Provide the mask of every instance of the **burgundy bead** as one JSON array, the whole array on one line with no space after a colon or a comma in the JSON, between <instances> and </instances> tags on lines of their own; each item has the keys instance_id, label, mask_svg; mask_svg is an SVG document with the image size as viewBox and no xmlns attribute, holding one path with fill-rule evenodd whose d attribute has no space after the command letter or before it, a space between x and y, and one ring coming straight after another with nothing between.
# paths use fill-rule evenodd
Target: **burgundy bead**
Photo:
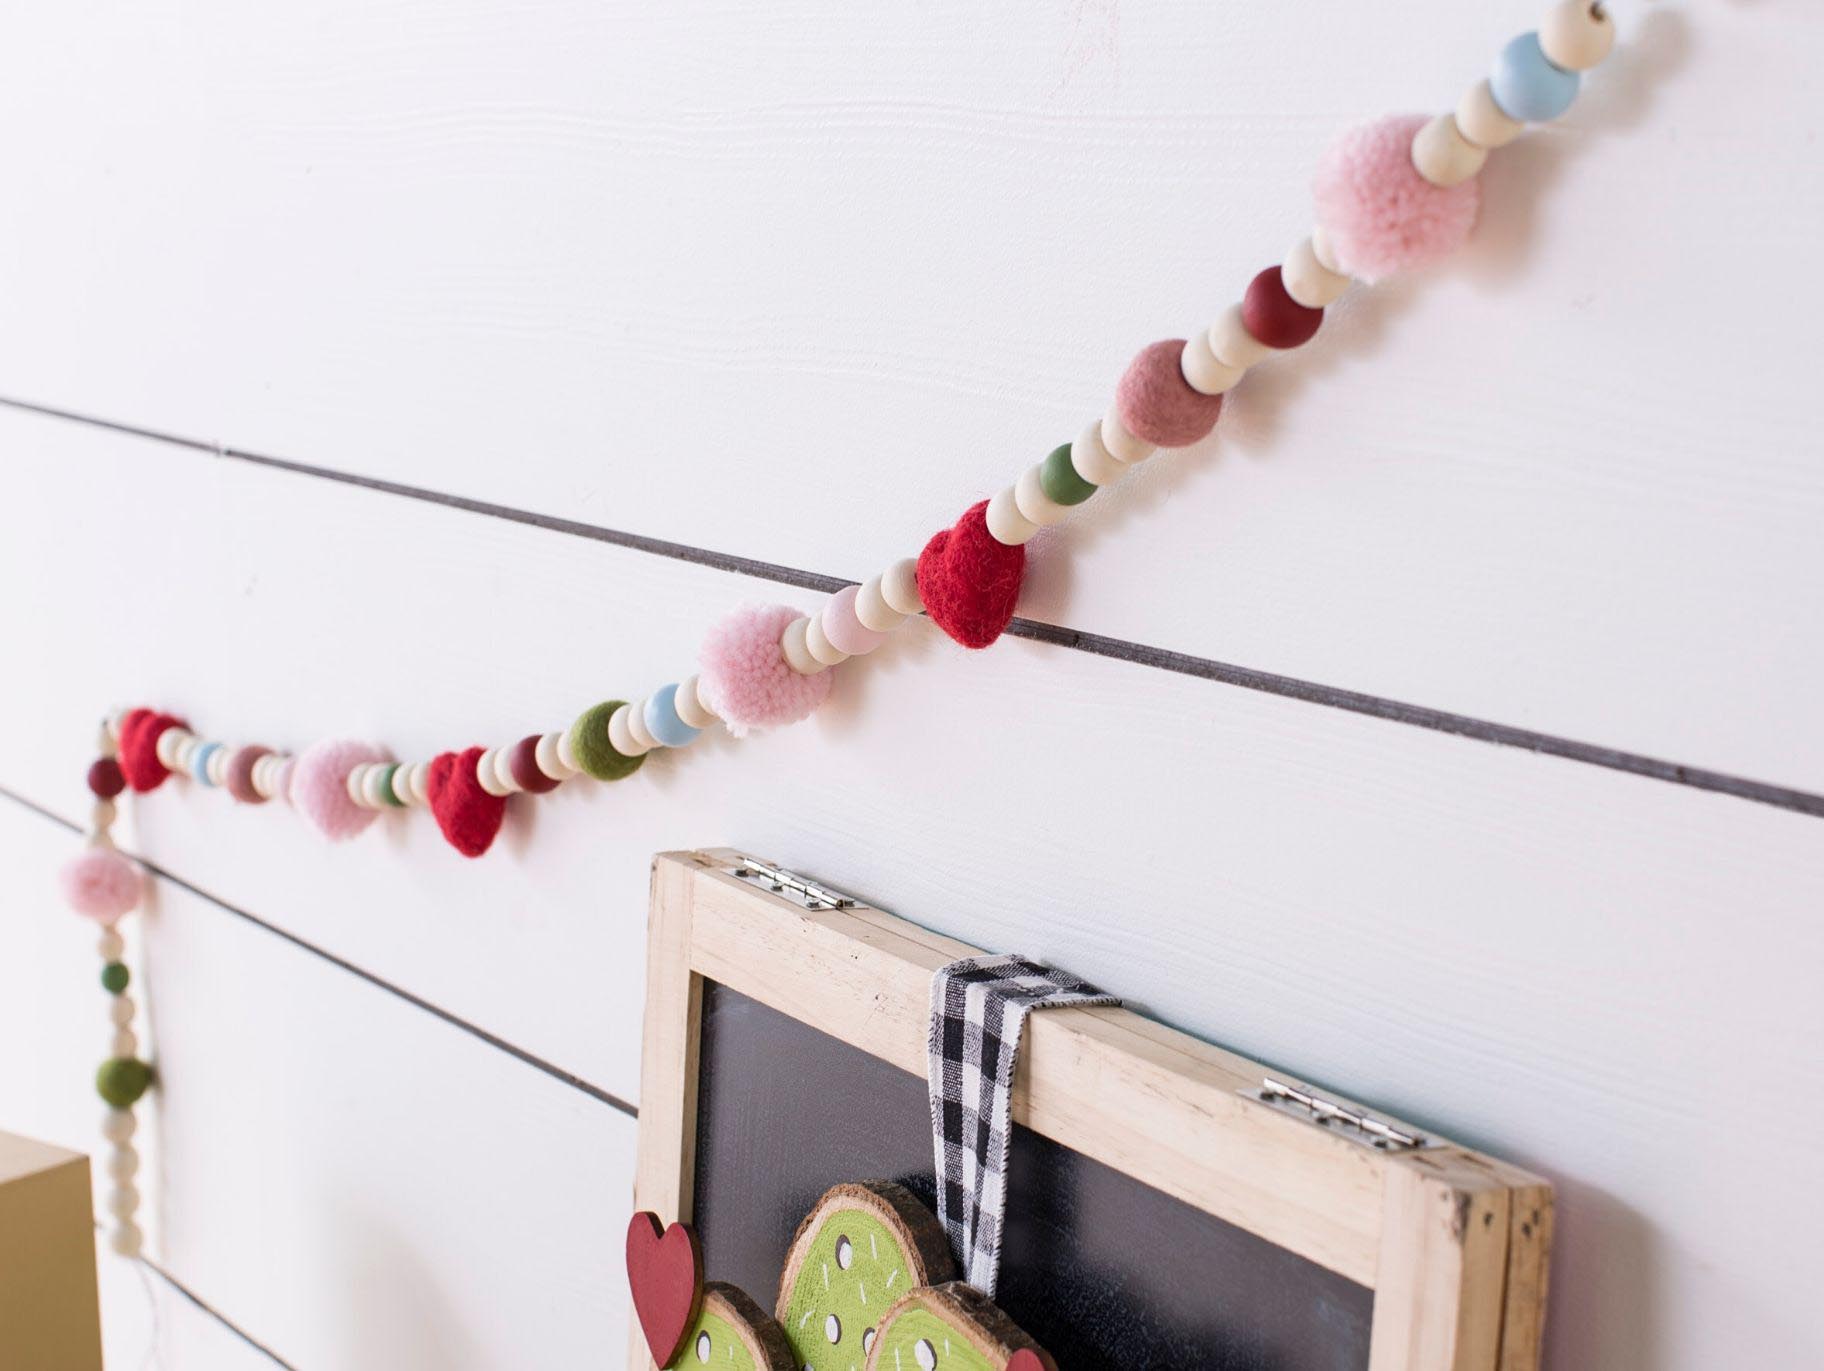
<instances>
[{"instance_id":1,"label":"burgundy bead","mask_svg":"<svg viewBox=\"0 0 1824 1371\"><path fill-rule=\"evenodd\" d=\"M96 760L89 769L87 775L87 786L96 797L110 799L119 795L125 789L125 777L116 759L104 757Z\"/></svg>"},{"instance_id":2,"label":"burgundy bead","mask_svg":"<svg viewBox=\"0 0 1824 1371\"><path fill-rule=\"evenodd\" d=\"M1303 306L1293 299L1285 289L1280 267L1274 266L1261 271L1248 286L1242 305L1242 320L1250 335L1264 345L1277 349L1295 348L1309 341L1318 331L1324 316L1323 309Z\"/></svg>"},{"instance_id":3,"label":"burgundy bead","mask_svg":"<svg viewBox=\"0 0 1824 1371\"><path fill-rule=\"evenodd\" d=\"M546 793L556 788L559 782L545 774L537 764L536 751L540 735L532 734L521 739L513 747L509 757L509 767L515 783L526 793Z\"/></svg>"}]
</instances>

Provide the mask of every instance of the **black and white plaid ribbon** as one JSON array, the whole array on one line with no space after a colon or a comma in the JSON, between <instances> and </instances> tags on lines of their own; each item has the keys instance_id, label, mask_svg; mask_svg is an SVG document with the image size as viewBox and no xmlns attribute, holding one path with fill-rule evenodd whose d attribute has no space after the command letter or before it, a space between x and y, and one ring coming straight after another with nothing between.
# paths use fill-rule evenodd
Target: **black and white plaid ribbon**
<instances>
[{"instance_id":1,"label":"black and white plaid ribbon","mask_svg":"<svg viewBox=\"0 0 1824 1371\"><path fill-rule=\"evenodd\" d=\"M938 1216L967 1281L992 1298L997 1285L1004 1214L1012 1080L1025 1018L1035 1008L1118 1004L1119 1000L1076 978L1018 956L984 956L955 961L933 973L928 1078L937 1183Z\"/></svg>"}]
</instances>

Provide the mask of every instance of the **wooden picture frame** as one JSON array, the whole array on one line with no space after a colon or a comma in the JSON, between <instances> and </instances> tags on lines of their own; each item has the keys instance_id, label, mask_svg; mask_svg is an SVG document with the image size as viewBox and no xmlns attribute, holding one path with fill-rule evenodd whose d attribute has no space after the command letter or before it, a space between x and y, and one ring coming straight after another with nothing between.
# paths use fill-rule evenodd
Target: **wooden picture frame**
<instances>
[{"instance_id":1,"label":"wooden picture frame","mask_svg":"<svg viewBox=\"0 0 1824 1371\"><path fill-rule=\"evenodd\" d=\"M1543 1179L1466 1147L1428 1136L1123 1008L1071 1008L1032 1016L1012 1106L1017 1123L1373 1290L1369 1371L1535 1371L1539 1363L1552 1221L1552 1191ZM935 968L980 950L813 886L731 850L663 853L653 861L635 1203L667 1220L690 1221L695 1181L698 1046L705 982L717 982L917 1076L925 1074L929 984ZM635 1326L628 1366L648 1371L652 1362Z\"/></svg>"}]
</instances>

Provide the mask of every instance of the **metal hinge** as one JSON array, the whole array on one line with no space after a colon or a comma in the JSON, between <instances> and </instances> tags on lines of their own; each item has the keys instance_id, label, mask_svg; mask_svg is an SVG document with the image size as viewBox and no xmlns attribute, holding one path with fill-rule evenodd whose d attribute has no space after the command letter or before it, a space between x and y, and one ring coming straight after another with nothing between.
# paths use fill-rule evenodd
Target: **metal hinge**
<instances>
[{"instance_id":1,"label":"metal hinge","mask_svg":"<svg viewBox=\"0 0 1824 1371\"><path fill-rule=\"evenodd\" d=\"M1387 1121L1323 1098L1303 1089L1267 1076L1259 1088L1243 1090L1241 1094L1327 1129L1360 1145L1383 1151L1415 1150L1442 1145Z\"/></svg>"},{"instance_id":2,"label":"metal hinge","mask_svg":"<svg viewBox=\"0 0 1824 1371\"><path fill-rule=\"evenodd\" d=\"M860 902L851 897L829 889L789 871L744 855L739 857L732 874L745 882L794 900L808 910L853 908Z\"/></svg>"}]
</instances>

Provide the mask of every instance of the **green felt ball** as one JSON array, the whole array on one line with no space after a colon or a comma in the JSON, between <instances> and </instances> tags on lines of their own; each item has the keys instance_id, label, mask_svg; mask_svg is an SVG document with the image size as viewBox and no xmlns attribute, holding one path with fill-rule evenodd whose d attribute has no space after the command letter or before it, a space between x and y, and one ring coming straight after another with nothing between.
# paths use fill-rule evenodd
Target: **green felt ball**
<instances>
[{"instance_id":1,"label":"green felt ball","mask_svg":"<svg viewBox=\"0 0 1824 1371\"><path fill-rule=\"evenodd\" d=\"M395 774L399 769L399 764L391 763L382 765L382 774L377 786L384 803L391 807L403 807L404 802L399 799L394 789L393 783Z\"/></svg>"},{"instance_id":2,"label":"green felt ball","mask_svg":"<svg viewBox=\"0 0 1824 1371\"><path fill-rule=\"evenodd\" d=\"M101 983L104 989L112 994L119 994L127 988L130 980L129 968L121 962L108 962L103 968L101 974Z\"/></svg>"},{"instance_id":3,"label":"green felt ball","mask_svg":"<svg viewBox=\"0 0 1824 1371\"><path fill-rule=\"evenodd\" d=\"M1084 502L1096 492L1097 486L1084 479L1074 466L1071 457L1071 444L1065 444L1053 450L1045 459L1040 471L1040 484L1044 495L1056 504L1070 506Z\"/></svg>"},{"instance_id":4,"label":"green felt ball","mask_svg":"<svg viewBox=\"0 0 1824 1371\"><path fill-rule=\"evenodd\" d=\"M151 1083L152 1073L149 1064L134 1058L113 1058L104 1062L97 1071L96 1085L99 1095L111 1106L118 1109L128 1109L143 1095Z\"/></svg>"},{"instance_id":5,"label":"green felt ball","mask_svg":"<svg viewBox=\"0 0 1824 1371\"><path fill-rule=\"evenodd\" d=\"M591 708L578 717L571 727L569 735L571 750L581 770L598 780L613 781L628 777L642 765L645 756L627 757L614 747L609 736L609 722L615 711L625 705L625 701L614 700L601 703Z\"/></svg>"}]
</instances>

